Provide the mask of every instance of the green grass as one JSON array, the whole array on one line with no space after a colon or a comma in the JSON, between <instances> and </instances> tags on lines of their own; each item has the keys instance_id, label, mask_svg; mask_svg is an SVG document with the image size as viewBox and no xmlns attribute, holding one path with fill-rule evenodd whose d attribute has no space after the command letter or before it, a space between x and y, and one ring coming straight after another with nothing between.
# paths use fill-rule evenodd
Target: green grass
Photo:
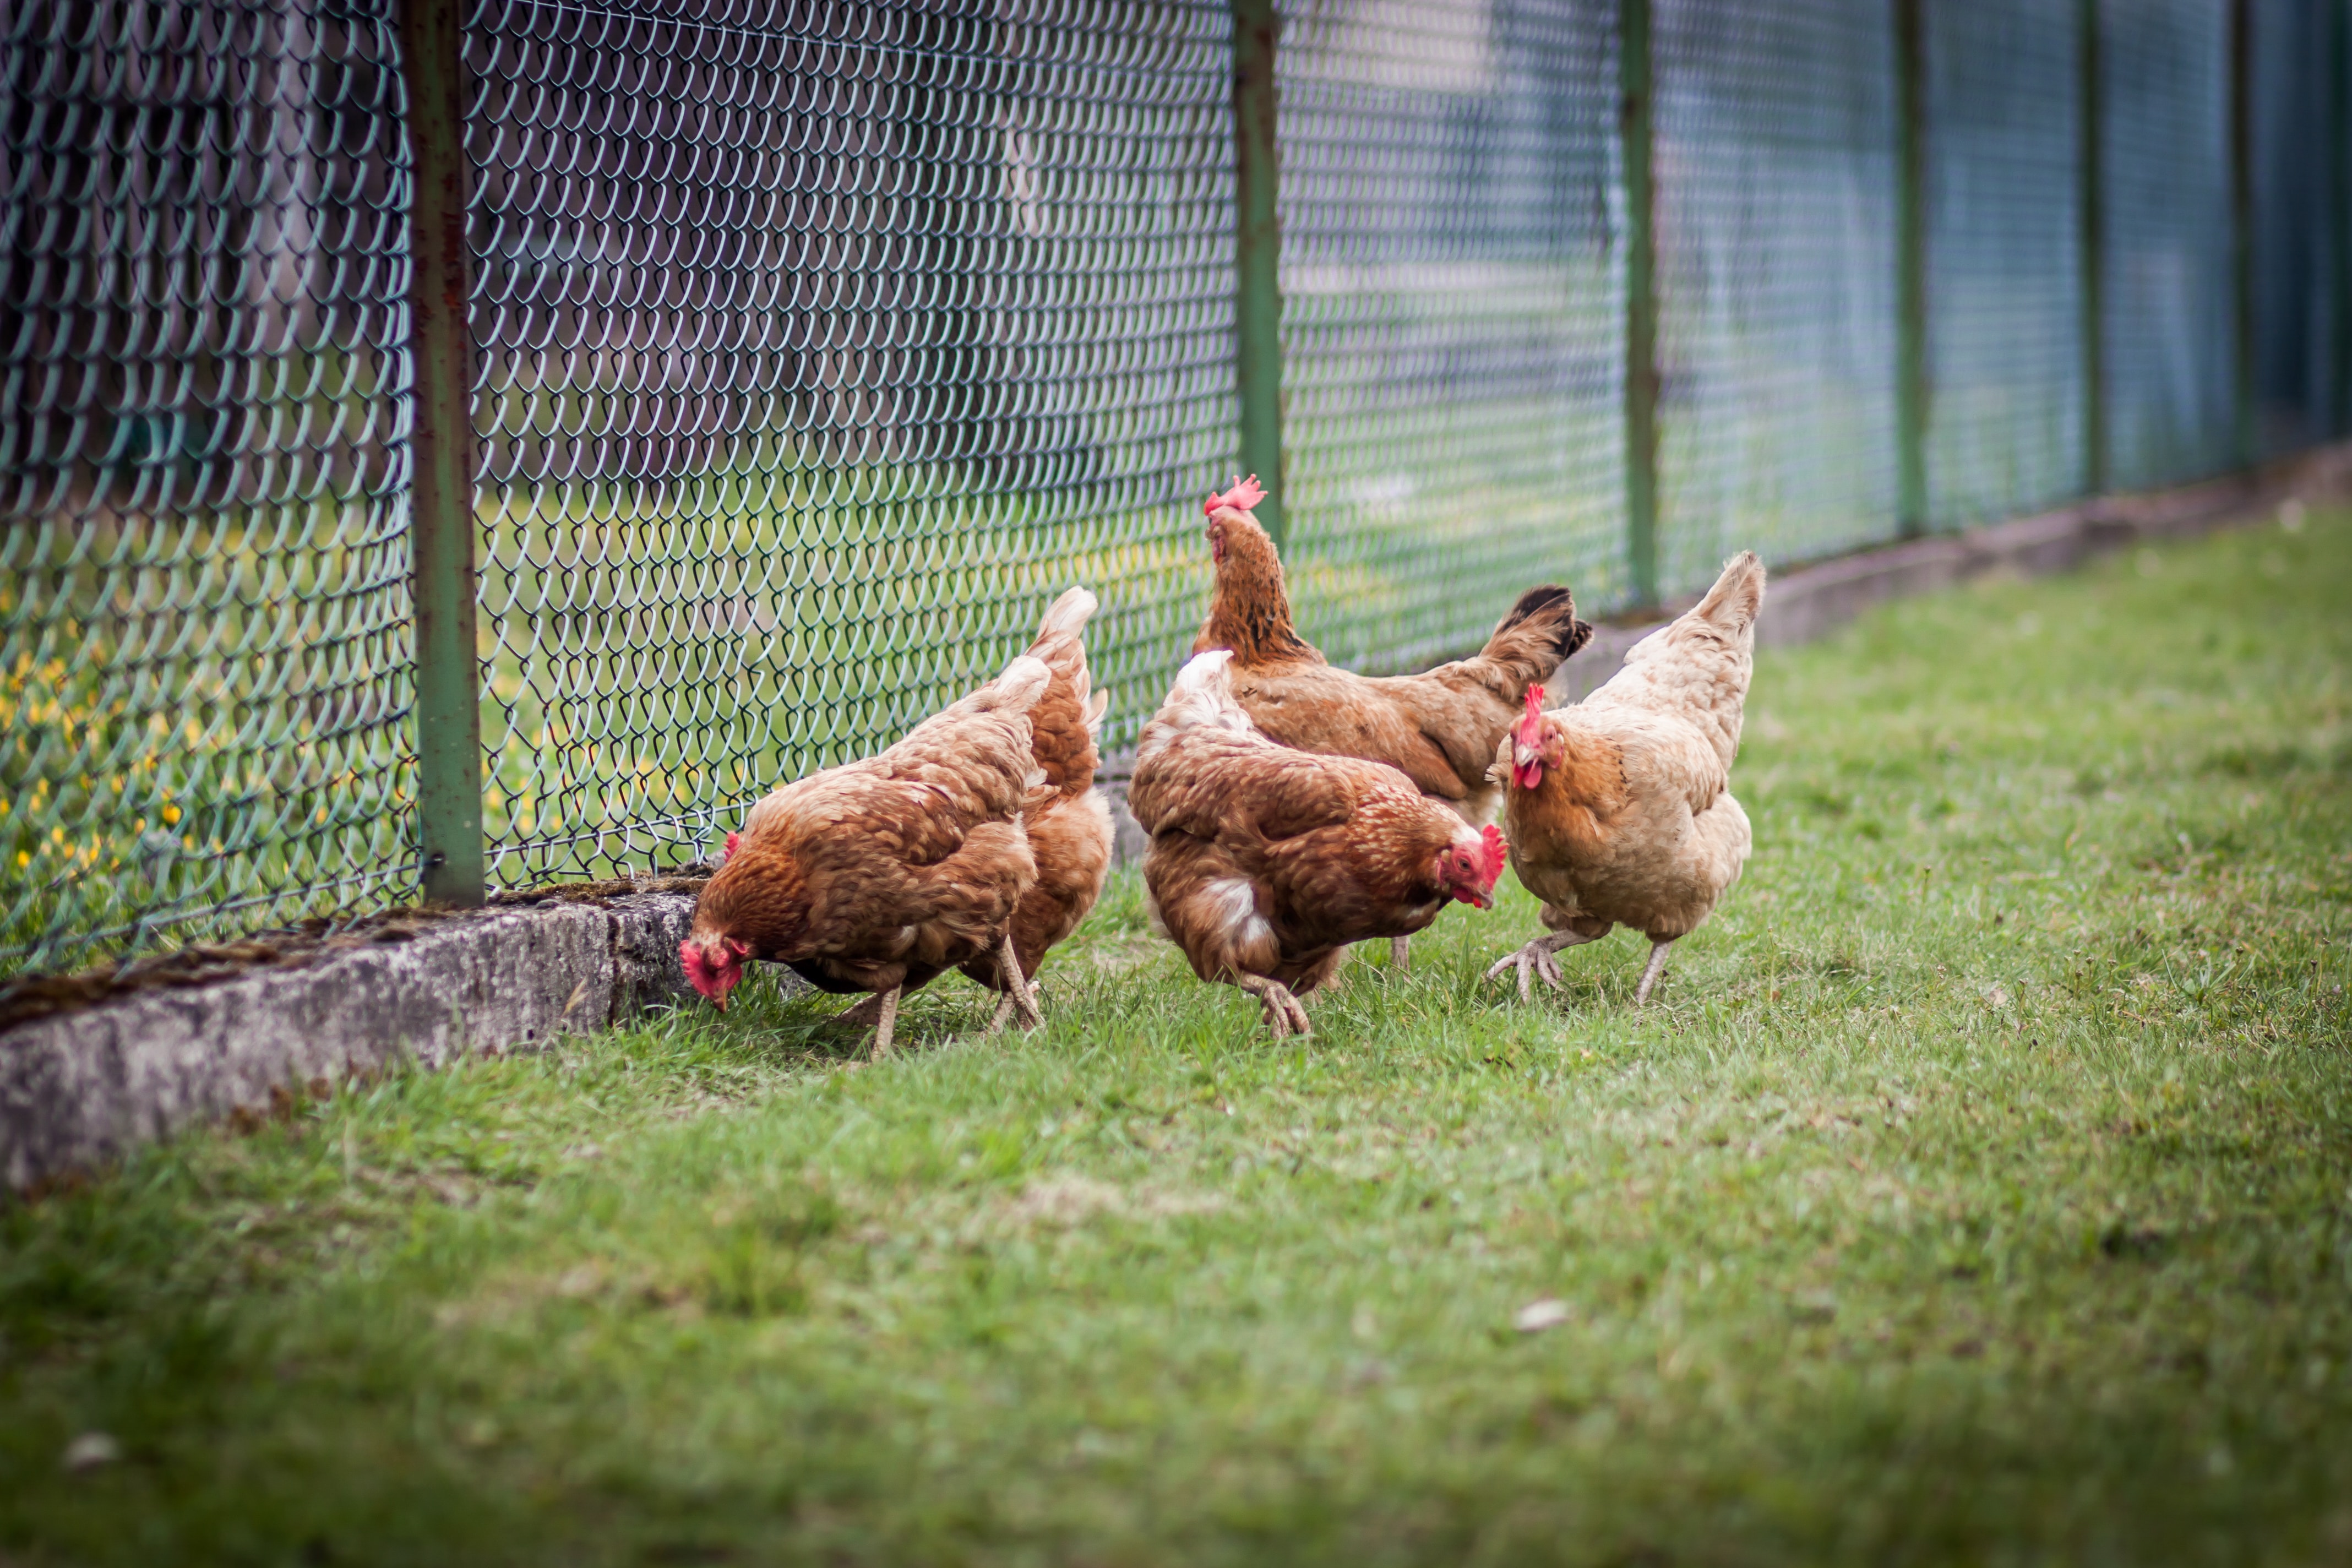
<instances>
[{"instance_id":1,"label":"green grass","mask_svg":"<svg viewBox=\"0 0 2352 1568\"><path fill-rule=\"evenodd\" d=\"M1317 1003L1313 1043L1274 1046L1237 993L1198 985L1143 929L1131 877L1045 973L1050 1025L1029 1038L971 1039L982 1000L958 979L913 1004L908 1056L866 1068L822 1026L832 1000L687 1012L550 1054L362 1085L260 1130L189 1136L83 1188L0 1210L0 1557L43 1563L1796 1563L2352 1562L2352 517L2332 511L2035 584L1999 584L1888 608L1832 643L1761 660L1737 785L1757 820L1759 855L1719 917L1683 946L1652 1008L1629 1007L1643 946L1629 934L1570 954L1570 993L1523 1009L1475 977L1535 927L1523 893L1486 915L1457 907L1418 942L1409 980L1368 959ZM92 1430L119 1441L118 1462L69 1475L62 1453ZM1523 1335L1514 1314L1540 1297L1566 1302L1564 1323Z\"/></svg>"}]
</instances>

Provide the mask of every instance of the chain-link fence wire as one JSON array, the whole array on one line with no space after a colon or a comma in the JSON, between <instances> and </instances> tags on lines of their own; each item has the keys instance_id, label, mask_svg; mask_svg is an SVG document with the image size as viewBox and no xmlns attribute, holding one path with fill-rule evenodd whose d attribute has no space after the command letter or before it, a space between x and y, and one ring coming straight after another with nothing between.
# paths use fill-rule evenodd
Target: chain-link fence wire
<instances>
[{"instance_id":1,"label":"chain-link fence wire","mask_svg":"<svg viewBox=\"0 0 2352 1568\"><path fill-rule=\"evenodd\" d=\"M876 748L1002 664L1058 588L1083 581L1105 601L1090 641L1118 748L1131 742L1197 626L1208 581L1198 499L1230 472L1235 443L1231 16L1223 0L1139 7L1107 0L693 0L630 9L553 0L478 0L467 23L487 817L499 881L520 884L698 855L772 784ZM5 12L0 572L0 970L407 897L415 887L405 499L407 162L389 0L21 0ZM1561 576L1596 610L1628 599L1622 429L1625 266L1615 0L1298 0L1286 6L1280 74L1290 551L1303 625L1339 659L1392 669L1465 651L1528 582ZM1654 58L1662 587L1687 592L1744 544L1786 564L1895 531L1895 50L1885 0L1656 0ZM2080 480L2075 79L2068 6L1926 5L1932 511L1946 525L2063 499ZM2216 472L2238 458L2227 5L2219 0L2104 4L2105 395L2113 482L2146 486ZM2254 0L2255 369L2271 447L2343 428L2339 61L2320 0Z\"/></svg>"},{"instance_id":2,"label":"chain-link fence wire","mask_svg":"<svg viewBox=\"0 0 2352 1568\"><path fill-rule=\"evenodd\" d=\"M875 751L1003 665L1059 589L1085 583L1103 599L1089 660L1112 698L1108 743L1132 741L1196 627L1209 568L1198 509L1233 452L1234 247L1229 14L1223 4L835 4L826 0L716 0L637 8L483 0L469 19L480 426L487 439L478 500L489 775L485 812L496 879L513 884L698 856L777 783Z\"/></svg>"},{"instance_id":3,"label":"chain-link fence wire","mask_svg":"<svg viewBox=\"0 0 2352 1568\"><path fill-rule=\"evenodd\" d=\"M1970 0L1923 5L1929 417L1927 465L1930 521L1938 528L1963 526L2048 507L2080 493L2086 477L2083 332L2082 30L2076 7L2046 0Z\"/></svg>"},{"instance_id":4,"label":"chain-link fence wire","mask_svg":"<svg viewBox=\"0 0 2352 1568\"><path fill-rule=\"evenodd\" d=\"M1547 579L1570 583L1586 609L1616 608L1630 595L1624 550L1622 263L1614 6L1577 0L1311 0L1286 7L1279 60L1284 384L1289 580L1302 629L1335 660L1377 669L1413 668L1473 648L1525 587Z\"/></svg>"},{"instance_id":5,"label":"chain-link fence wire","mask_svg":"<svg viewBox=\"0 0 2352 1568\"><path fill-rule=\"evenodd\" d=\"M2101 0L2103 105L2105 380L2108 482L2119 489L2147 488L2210 475L2239 458L2233 218L2231 189L2229 6L2224 0Z\"/></svg>"},{"instance_id":6,"label":"chain-link fence wire","mask_svg":"<svg viewBox=\"0 0 2352 1568\"><path fill-rule=\"evenodd\" d=\"M287 5L274 0L20 0L0 11L0 968L58 963L184 927L261 925L334 906L402 899L414 885L403 431L406 399L406 171L388 4Z\"/></svg>"},{"instance_id":7,"label":"chain-link fence wire","mask_svg":"<svg viewBox=\"0 0 2352 1568\"><path fill-rule=\"evenodd\" d=\"M1750 546L1780 562L1831 552L1891 535L1895 513L1895 138L1891 9L1885 0L1801 0L1766 6L1750 0L1658 0L1654 14L1659 404L1659 584L1667 595L1706 586L1730 551Z\"/></svg>"},{"instance_id":8,"label":"chain-link fence wire","mask_svg":"<svg viewBox=\"0 0 2352 1568\"><path fill-rule=\"evenodd\" d=\"M2264 455L2286 452L2324 439L2342 425L2345 404L2339 266L2345 233L2335 184L2352 149L2345 144L2348 130L2333 96L2344 71L2344 8L2326 0L2256 0L2251 10L2251 109L2254 290L2255 436Z\"/></svg>"}]
</instances>

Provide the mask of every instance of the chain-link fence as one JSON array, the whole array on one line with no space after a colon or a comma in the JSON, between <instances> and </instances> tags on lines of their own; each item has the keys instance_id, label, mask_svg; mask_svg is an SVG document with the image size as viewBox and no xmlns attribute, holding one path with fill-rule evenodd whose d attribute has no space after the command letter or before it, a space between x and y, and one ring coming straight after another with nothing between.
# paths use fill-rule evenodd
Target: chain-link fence
<instances>
[{"instance_id":1,"label":"chain-link fence","mask_svg":"<svg viewBox=\"0 0 2352 1568\"><path fill-rule=\"evenodd\" d=\"M1197 502L1236 466L1239 248L1236 14L1255 0L467 1L452 59L403 58L401 0L21 0L0 13L0 231L5 231L0 427L0 968L22 968L410 897L419 875L410 488L427 357L414 353L411 90L444 68L463 106L484 831L493 883L512 886L695 858L775 782L873 750L1003 661L1058 589L1083 581L1102 596L1091 652L1113 699L1110 747L1129 744L1197 626L1209 578ZM1286 0L1276 56L1279 319L1286 554L1304 628L1338 659L1402 669L1466 649L1528 583L1567 580L1591 612L1688 590L1743 544L1787 563L1898 535L1906 472L1925 471L1924 522L1956 527L2116 487L2184 480L2340 432L2352 410L2344 0ZM1924 414L1906 434L1905 363L1924 366ZM1916 285L1905 282L1906 221L1925 238Z\"/></svg>"}]
</instances>

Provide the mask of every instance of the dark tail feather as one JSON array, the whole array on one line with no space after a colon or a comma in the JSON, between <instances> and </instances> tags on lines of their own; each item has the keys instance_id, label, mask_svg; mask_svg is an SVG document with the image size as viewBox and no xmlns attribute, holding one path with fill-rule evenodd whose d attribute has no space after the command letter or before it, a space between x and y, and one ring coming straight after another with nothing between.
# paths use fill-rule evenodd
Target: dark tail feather
<instances>
[{"instance_id":1,"label":"dark tail feather","mask_svg":"<svg viewBox=\"0 0 2352 1568\"><path fill-rule=\"evenodd\" d=\"M1528 590L1497 624L1483 651L1483 657L1526 664L1532 682L1547 681L1559 665L1586 645L1594 633L1591 625L1575 617L1571 590L1557 584L1544 584Z\"/></svg>"}]
</instances>

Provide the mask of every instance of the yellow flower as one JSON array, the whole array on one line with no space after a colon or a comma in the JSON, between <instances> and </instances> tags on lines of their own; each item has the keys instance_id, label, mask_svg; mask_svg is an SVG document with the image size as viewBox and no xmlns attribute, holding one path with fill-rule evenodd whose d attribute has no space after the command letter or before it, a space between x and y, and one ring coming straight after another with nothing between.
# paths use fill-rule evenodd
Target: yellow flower
<instances>
[{"instance_id":1,"label":"yellow flower","mask_svg":"<svg viewBox=\"0 0 2352 1568\"><path fill-rule=\"evenodd\" d=\"M166 825L176 825L182 816L181 809L174 804L167 804L162 808L161 815L162 818Z\"/></svg>"},{"instance_id":2,"label":"yellow flower","mask_svg":"<svg viewBox=\"0 0 2352 1568\"><path fill-rule=\"evenodd\" d=\"M16 857L17 867L21 869L29 866L32 858L28 852L19 851Z\"/></svg>"}]
</instances>

